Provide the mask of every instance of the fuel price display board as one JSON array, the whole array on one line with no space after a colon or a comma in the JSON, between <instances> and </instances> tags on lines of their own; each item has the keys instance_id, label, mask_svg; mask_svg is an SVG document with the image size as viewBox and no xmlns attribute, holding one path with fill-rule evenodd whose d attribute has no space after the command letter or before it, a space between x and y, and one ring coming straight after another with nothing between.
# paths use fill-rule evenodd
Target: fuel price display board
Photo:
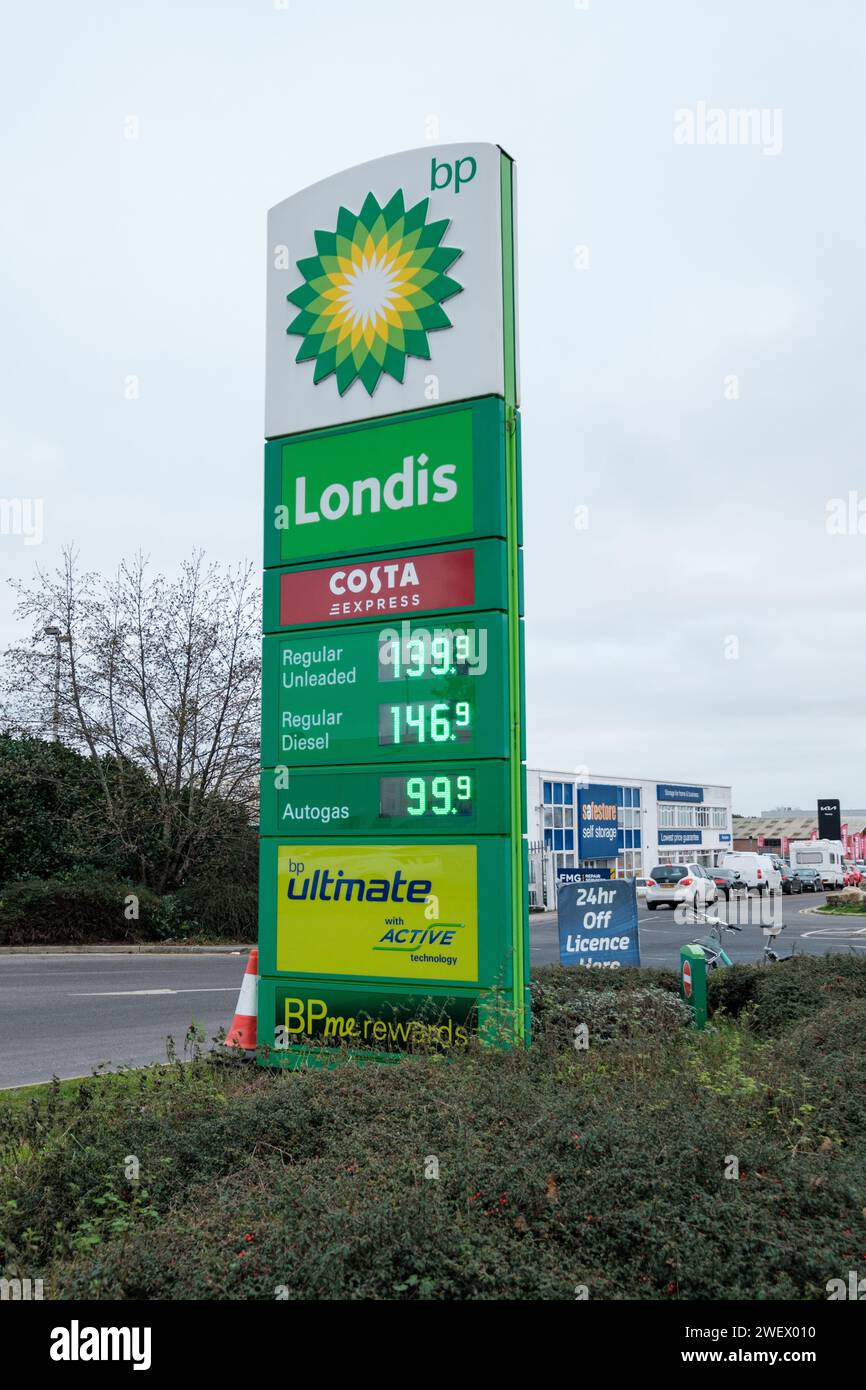
<instances>
[{"instance_id":1,"label":"fuel price display board","mask_svg":"<svg viewBox=\"0 0 866 1390\"><path fill-rule=\"evenodd\" d=\"M427 147L350 169L287 199L270 212L268 244L298 257L269 265L266 412L258 1038L268 1066L324 1061L336 1045L382 1056L414 1047L462 1048L475 1033L500 1041L528 1041L528 927L526 898L521 519L512 161L497 145Z\"/></svg>"},{"instance_id":2,"label":"fuel price display board","mask_svg":"<svg viewBox=\"0 0 866 1390\"><path fill-rule=\"evenodd\" d=\"M269 767L261 776L261 832L264 836L355 833L401 836L414 832L456 836L479 833L507 835L510 827L507 765L502 758L436 765L407 762L389 765L323 768L291 767L282 776Z\"/></svg>"},{"instance_id":3,"label":"fuel price display board","mask_svg":"<svg viewBox=\"0 0 866 1390\"><path fill-rule=\"evenodd\" d=\"M365 626L306 631L298 635L265 637L263 661L263 761L267 767L378 762L403 759L409 754L423 761L445 762L470 756L504 759L508 750L508 713L501 696L506 674L506 615L494 613L455 619L453 624L403 622L397 627L374 628Z\"/></svg>"}]
</instances>

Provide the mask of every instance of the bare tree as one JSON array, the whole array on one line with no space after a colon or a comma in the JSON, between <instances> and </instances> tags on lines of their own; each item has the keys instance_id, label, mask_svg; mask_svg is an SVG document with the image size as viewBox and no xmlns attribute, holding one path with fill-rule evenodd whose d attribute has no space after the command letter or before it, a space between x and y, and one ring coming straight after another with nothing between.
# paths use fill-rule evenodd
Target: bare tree
<instances>
[{"instance_id":1,"label":"bare tree","mask_svg":"<svg viewBox=\"0 0 866 1390\"><path fill-rule=\"evenodd\" d=\"M38 570L33 585L17 584L17 617L32 625L31 637L6 650L5 690L8 716L15 731L44 736L50 733L89 756L101 789L107 821L118 840L140 863L142 881L160 893L182 884L191 864L236 820L238 802L251 810L255 804L259 755L260 660L259 597L250 565L227 571L195 553L174 580L152 574L142 555L122 564L112 580L80 569L76 552L67 549L60 568L51 575Z\"/></svg>"}]
</instances>

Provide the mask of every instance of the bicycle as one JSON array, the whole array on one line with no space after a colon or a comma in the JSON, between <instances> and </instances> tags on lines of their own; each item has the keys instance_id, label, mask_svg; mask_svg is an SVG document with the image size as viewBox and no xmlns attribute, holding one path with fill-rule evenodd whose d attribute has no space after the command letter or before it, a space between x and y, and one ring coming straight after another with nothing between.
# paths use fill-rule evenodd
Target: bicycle
<instances>
[{"instance_id":1,"label":"bicycle","mask_svg":"<svg viewBox=\"0 0 866 1390\"><path fill-rule=\"evenodd\" d=\"M694 940L689 944L699 946L704 950L706 958L706 968L708 972L721 966L729 966L734 963L724 950L722 943L722 933L726 931L734 933L742 931L742 927L733 923L729 923L718 917L709 918L704 911L702 924L710 928L707 937L700 940ZM759 964L770 964L779 962L782 958L773 948L773 943L785 926L781 926L776 932L764 928L764 945Z\"/></svg>"}]
</instances>

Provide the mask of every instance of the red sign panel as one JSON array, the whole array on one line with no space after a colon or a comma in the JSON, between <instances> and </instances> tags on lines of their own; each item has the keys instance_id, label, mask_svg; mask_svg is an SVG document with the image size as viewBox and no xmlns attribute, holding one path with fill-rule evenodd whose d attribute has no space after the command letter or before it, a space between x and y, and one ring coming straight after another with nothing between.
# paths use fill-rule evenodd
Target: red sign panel
<instances>
[{"instance_id":1,"label":"red sign panel","mask_svg":"<svg viewBox=\"0 0 866 1390\"><path fill-rule=\"evenodd\" d=\"M682 980L684 993L687 998L691 997L692 989L691 967L689 960L684 960L682 970Z\"/></svg>"},{"instance_id":2,"label":"red sign panel","mask_svg":"<svg viewBox=\"0 0 866 1390\"><path fill-rule=\"evenodd\" d=\"M472 606L474 599L474 553L472 548L356 563L347 561L338 566L282 573L280 577L280 625L350 620L354 618L419 613L436 609Z\"/></svg>"}]
</instances>

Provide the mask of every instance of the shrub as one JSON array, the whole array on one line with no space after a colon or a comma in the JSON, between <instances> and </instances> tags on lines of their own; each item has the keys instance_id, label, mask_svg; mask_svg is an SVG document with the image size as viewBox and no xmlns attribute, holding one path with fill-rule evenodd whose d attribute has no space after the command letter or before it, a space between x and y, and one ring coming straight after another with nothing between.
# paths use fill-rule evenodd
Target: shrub
<instances>
[{"instance_id":1,"label":"shrub","mask_svg":"<svg viewBox=\"0 0 866 1390\"><path fill-rule=\"evenodd\" d=\"M180 913L190 932L236 942L256 941L258 922L258 891L256 882L228 882L218 879L205 878L194 881L184 886L177 895Z\"/></svg>"},{"instance_id":2,"label":"shrub","mask_svg":"<svg viewBox=\"0 0 866 1390\"><path fill-rule=\"evenodd\" d=\"M110 875L91 870L80 870L62 877L46 879L27 879L6 884L0 891L0 945L104 943L147 940L155 937L160 901L158 897L145 888L122 882ZM125 916L126 900L132 893L138 898L138 919Z\"/></svg>"},{"instance_id":3,"label":"shrub","mask_svg":"<svg viewBox=\"0 0 866 1390\"><path fill-rule=\"evenodd\" d=\"M646 1039L674 1032L692 1024L692 1010L671 991L654 986L643 989L590 989L578 993L554 1006L547 1019L546 1032L561 1043L565 1039L574 1039L575 1029L580 1024L587 1025L591 1046L597 1046L617 1039L634 1038Z\"/></svg>"},{"instance_id":4,"label":"shrub","mask_svg":"<svg viewBox=\"0 0 866 1390\"><path fill-rule=\"evenodd\" d=\"M756 1002L758 988L764 968L748 964L735 964L729 967L716 969L708 972L707 983L708 1007L711 1014L722 1010L732 1018L739 1018L745 1009Z\"/></svg>"},{"instance_id":5,"label":"shrub","mask_svg":"<svg viewBox=\"0 0 866 1390\"><path fill-rule=\"evenodd\" d=\"M273 1299L282 1285L291 1299L573 1299L576 1285L585 1284L592 1299L717 1300L825 1299L827 1280L855 1267L866 1245L862 1176L866 1159L866 1053L858 1046L866 1020L866 978L859 962L838 958L796 961L787 979L816 985L823 1007L767 1040L730 1019L707 1032L665 1025L675 997L637 975L596 984L600 972L540 970L532 985L546 1022L540 1047L507 1051L471 1047L456 1056L412 1056L386 1066L346 1064L286 1072L214 1067L202 1060L46 1089L29 1104L0 1099L0 1247L7 1276L44 1277L50 1298ZM664 1019L661 1031L633 1036L624 1031L580 1054L556 1025L569 999L606 1017ZM135 1154L140 1164L139 1182L126 1180L122 1156ZM438 1159L438 1180L424 1179L429 1156ZM736 1181L727 1172L730 1154L740 1161Z\"/></svg>"},{"instance_id":6,"label":"shrub","mask_svg":"<svg viewBox=\"0 0 866 1390\"><path fill-rule=\"evenodd\" d=\"M785 959L775 965L736 965L711 972L708 981L708 1001L711 1014L723 1009L733 1019L747 1012L749 1025L758 1033L769 1036L782 1032L792 1023L815 1014L834 996L843 999L861 997L866 993L866 958L852 955L829 954L821 957L803 955Z\"/></svg>"},{"instance_id":7,"label":"shrub","mask_svg":"<svg viewBox=\"0 0 866 1390\"><path fill-rule=\"evenodd\" d=\"M551 966L538 970L533 970L531 982L532 1027L535 1032L543 1032L550 1018L558 1012L559 1008L577 993L584 994L591 991L629 991L638 988L652 987L675 995L679 993L678 976L669 970L628 968L616 970Z\"/></svg>"}]
</instances>

